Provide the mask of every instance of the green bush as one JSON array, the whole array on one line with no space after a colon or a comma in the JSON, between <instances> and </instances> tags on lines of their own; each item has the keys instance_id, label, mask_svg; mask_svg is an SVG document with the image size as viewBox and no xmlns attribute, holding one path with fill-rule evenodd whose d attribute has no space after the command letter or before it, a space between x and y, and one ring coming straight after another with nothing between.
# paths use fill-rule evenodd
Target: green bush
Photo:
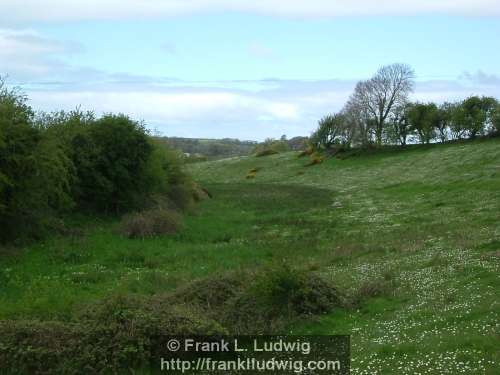
<instances>
[{"instance_id":1,"label":"green bush","mask_svg":"<svg viewBox=\"0 0 500 375\"><path fill-rule=\"evenodd\" d=\"M211 317L219 322L232 333L266 333L279 332L291 320L306 315L322 314L343 305L344 298L335 286L313 273L281 266L267 268L263 270L254 272L242 272L220 276L216 276L194 282L175 293L174 300L183 303L189 303L202 309Z\"/></svg>"},{"instance_id":2,"label":"green bush","mask_svg":"<svg viewBox=\"0 0 500 375\"><path fill-rule=\"evenodd\" d=\"M16 90L7 89L0 79L0 226L2 230L0 234L0 241L14 240L24 236L37 237L49 226L54 214L71 206L70 188L71 188L73 168L60 140L45 133L33 124L34 113L26 103L27 99Z\"/></svg>"},{"instance_id":3,"label":"green bush","mask_svg":"<svg viewBox=\"0 0 500 375\"><path fill-rule=\"evenodd\" d=\"M2 366L2 374L22 375L43 374L95 374L99 373L122 374L132 374L139 368L156 367L168 340L172 335L187 336L206 334L223 334L227 333L220 325L196 312L179 306L175 307L154 300L131 297L115 296L85 309L74 322L0 321L0 362Z\"/></svg>"},{"instance_id":4,"label":"green bush","mask_svg":"<svg viewBox=\"0 0 500 375\"><path fill-rule=\"evenodd\" d=\"M121 232L130 238L143 238L158 235L167 235L177 233L182 227L182 217L175 211L164 208L156 208L128 215L127 215L122 219L121 226Z\"/></svg>"},{"instance_id":5,"label":"green bush","mask_svg":"<svg viewBox=\"0 0 500 375\"><path fill-rule=\"evenodd\" d=\"M255 286L255 291L258 291L259 295L271 305L290 314L296 315L319 314L327 312L333 308L342 304L338 290L323 279L313 273L295 269L285 266L281 266L276 268L272 268L264 273L258 280Z\"/></svg>"},{"instance_id":6,"label":"green bush","mask_svg":"<svg viewBox=\"0 0 500 375\"><path fill-rule=\"evenodd\" d=\"M138 369L156 365L158 360L164 353L168 339L173 335L179 336L266 333L278 333L293 319L306 315L324 313L344 304L343 298L337 289L316 274L281 266L269 268L262 271L251 271L219 275L195 281L169 294L146 297L116 295L81 308L66 322L20 321L0 320L0 362L2 366L2 374L44 374L133 373Z\"/></svg>"},{"instance_id":7,"label":"green bush","mask_svg":"<svg viewBox=\"0 0 500 375\"><path fill-rule=\"evenodd\" d=\"M160 201L168 201L168 206L181 210L189 209L195 201L205 199L205 192L199 189L184 171L180 154L154 140L148 133L144 125L124 115L108 114L98 118L91 112L73 111L35 114L27 103L27 99L18 89L8 89L0 78L0 228L0 242L40 237L49 228L62 227L58 216L71 209L93 213L118 214L154 207ZM157 228L153 231L165 231L165 228Z\"/></svg>"}]
</instances>

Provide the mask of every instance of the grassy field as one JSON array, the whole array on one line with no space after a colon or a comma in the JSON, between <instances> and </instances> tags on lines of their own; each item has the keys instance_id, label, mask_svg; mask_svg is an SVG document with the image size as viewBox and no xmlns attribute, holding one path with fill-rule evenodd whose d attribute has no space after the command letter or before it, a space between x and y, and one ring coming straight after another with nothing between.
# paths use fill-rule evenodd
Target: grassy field
<instances>
[{"instance_id":1,"label":"grassy field","mask_svg":"<svg viewBox=\"0 0 500 375\"><path fill-rule=\"evenodd\" d=\"M242 157L190 165L190 173L214 195L186 218L185 229L175 236L132 241L116 234L117 222L113 220L75 220L75 227L82 228L70 235L55 237L22 249L0 249L0 319L68 320L85 305L114 294L154 295L180 287L193 280L227 272L254 269L268 264L285 263L313 271L330 280L347 295L364 294L371 297L355 308L343 308L322 316L290 322L286 332L298 334L352 334L353 374L497 374L500 370L500 297L500 138L463 143L410 148L404 151L389 151L352 157L344 160L330 159L319 165L306 167L307 160L292 152L264 157ZM246 178L249 171L256 168L255 178Z\"/></svg>"}]
</instances>

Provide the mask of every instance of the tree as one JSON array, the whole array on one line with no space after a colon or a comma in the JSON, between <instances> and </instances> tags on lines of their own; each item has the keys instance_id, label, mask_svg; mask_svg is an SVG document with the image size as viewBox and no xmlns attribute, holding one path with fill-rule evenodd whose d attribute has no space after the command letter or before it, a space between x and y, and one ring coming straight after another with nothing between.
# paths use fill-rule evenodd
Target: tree
<instances>
[{"instance_id":1,"label":"tree","mask_svg":"<svg viewBox=\"0 0 500 375\"><path fill-rule=\"evenodd\" d=\"M448 136L448 132L451 126L452 121L453 117L453 113L455 109L455 105L449 102L445 102L439 106L437 114L436 125L436 129L438 133L439 138L442 143L446 142Z\"/></svg>"},{"instance_id":2,"label":"tree","mask_svg":"<svg viewBox=\"0 0 500 375\"><path fill-rule=\"evenodd\" d=\"M468 130L470 138L474 139L477 135L483 133L487 117L487 113L484 109L484 104L480 97L473 96L468 98L464 101L462 105L464 110L465 128Z\"/></svg>"},{"instance_id":3,"label":"tree","mask_svg":"<svg viewBox=\"0 0 500 375\"><path fill-rule=\"evenodd\" d=\"M408 117L412 130L416 131L421 143L424 144L424 143L429 144L435 135L435 131L438 118L438 109L435 103L430 103L426 104L424 103L416 103L412 104L408 112Z\"/></svg>"},{"instance_id":4,"label":"tree","mask_svg":"<svg viewBox=\"0 0 500 375\"><path fill-rule=\"evenodd\" d=\"M351 100L355 106L361 106L372 118L374 127L376 143L379 147L382 143L385 122L388 117L395 108L407 102L409 94L413 91L414 83L413 84L414 72L410 66L403 64L393 64L381 67L371 79L359 82L356 86Z\"/></svg>"},{"instance_id":5,"label":"tree","mask_svg":"<svg viewBox=\"0 0 500 375\"><path fill-rule=\"evenodd\" d=\"M392 130L393 137L402 147L406 146L407 141L408 137L411 133L411 129L409 120L408 115L409 109L411 108L409 103L405 103L396 107L391 118Z\"/></svg>"},{"instance_id":6,"label":"tree","mask_svg":"<svg viewBox=\"0 0 500 375\"><path fill-rule=\"evenodd\" d=\"M342 111L346 119L347 124L351 128L353 136L352 142L362 147L366 147L372 143L374 138L374 122L367 110L367 109L352 96L351 96Z\"/></svg>"},{"instance_id":7,"label":"tree","mask_svg":"<svg viewBox=\"0 0 500 375\"><path fill-rule=\"evenodd\" d=\"M311 137L311 142L316 149L321 150L327 150L332 148L333 146L338 145L349 147L352 141L353 129L348 123L346 116L342 113L324 116L319 122L318 127Z\"/></svg>"}]
</instances>

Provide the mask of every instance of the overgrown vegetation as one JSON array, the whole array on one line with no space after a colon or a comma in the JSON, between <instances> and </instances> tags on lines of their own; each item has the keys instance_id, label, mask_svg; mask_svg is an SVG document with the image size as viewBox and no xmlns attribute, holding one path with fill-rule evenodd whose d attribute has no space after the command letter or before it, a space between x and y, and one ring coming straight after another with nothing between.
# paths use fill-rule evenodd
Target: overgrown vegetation
<instances>
[{"instance_id":1,"label":"overgrown vegetation","mask_svg":"<svg viewBox=\"0 0 500 375\"><path fill-rule=\"evenodd\" d=\"M194 282L172 293L150 297L141 297L130 295L118 295L85 307L68 322L45 322L12 320L0 321L0 360L3 374L47 374L56 373L79 374L108 372L113 373L133 373L138 369L154 369L165 350L167 341L173 336L207 335L263 333L278 332L293 319L306 315L330 312L342 306L343 302L337 290L326 281L317 276L285 267L281 267L250 274L241 274L222 277L216 276Z\"/></svg>"},{"instance_id":2,"label":"overgrown vegetation","mask_svg":"<svg viewBox=\"0 0 500 375\"><path fill-rule=\"evenodd\" d=\"M169 200L172 206L182 209L186 208L193 202L193 183L182 170L177 154L155 143L142 123L137 122L124 115L107 114L98 118L92 113L79 111L49 113L35 113L27 103L27 98L16 89L9 89L0 79L0 228L0 241L17 241L29 238L39 238L59 221L62 216L71 212L87 212L93 214L119 215L131 211L150 207L159 199Z\"/></svg>"}]
</instances>

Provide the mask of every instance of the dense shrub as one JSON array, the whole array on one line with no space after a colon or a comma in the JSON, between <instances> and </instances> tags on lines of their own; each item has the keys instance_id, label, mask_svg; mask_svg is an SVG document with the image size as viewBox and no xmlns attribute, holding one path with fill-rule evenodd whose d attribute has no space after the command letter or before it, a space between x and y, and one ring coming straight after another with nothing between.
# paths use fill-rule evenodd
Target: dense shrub
<instances>
[{"instance_id":1,"label":"dense shrub","mask_svg":"<svg viewBox=\"0 0 500 375\"><path fill-rule=\"evenodd\" d=\"M44 374L133 373L138 369L158 365L158 358L164 355L167 341L171 336L216 335L244 333L278 333L292 320L305 315L326 313L343 304L344 298L335 287L314 273L278 266L259 271L249 271L213 276L207 279L198 280L182 287L172 293L148 297L128 296L113 296L79 309L70 320L65 322L16 321L0 320L0 362L2 366L2 374Z\"/></svg>"},{"instance_id":2,"label":"dense shrub","mask_svg":"<svg viewBox=\"0 0 500 375\"><path fill-rule=\"evenodd\" d=\"M205 279L195 281L178 290L173 297L173 301L191 304L200 308L210 317L216 320L232 333L267 333L278 332L293 319L303 316L320 314L325 313L344 305L345 298L335 286L314 273L280 265L268 267L254 272L248 271L215 276Z\"/></svg>"},{"instance_id":3,"label":"dense shrub","mask_svg":"<svg viewBox=\"0 0 500 375\"><path fill-rule=\"evenodd\" d=\"M263 300L269 304L288 313L300 315L305 314L319 314L327 312L333 308L342 304L338 290L323 279L313 273L295 269L285 266L281 266L276 268L272 268L261 275L255 285L255 290Z\"/></svg>"},{"instance_id":4,"label":"dense shrub","mask_svg":"<svg viewBox=\"0 0 500 375\"><path fill-rule=\"evenodd\" d=\"M0 228L0 241L17 239L22 235L38 236L50 223L53 213L70 207L71 201L69 192L72 181L72 165L59 140L50 136L32 124L34 115L31 109L26 103L26 98L17 91L7 89L0 79Z\"/></svg>"},{"instance_id":5,"label":"dense shrub","mask_svg":"<svg viewBox=\"0 0 500 375\"><path fill-rule=\"evenodd\" d=\"M127 215L122 219L121 226L121 232L130 238L143 238L158 235L176 234L182 227L182 218L180 214L173 210L165 208L154 208L152 209Z\"/></svg>"},{"instance_id":6,"label":"dense shrub","mask_svg":"<svg viewBox=\"0 0 500 375\"><path fill-rule=\"evenodd\" d=\"M144 178L147 164L152 152L152 146L148 138L144 125L131 120L123 115L105 115L84 128L71 139L71 146L73 150L73 159L77 172L78 182L76 200L82 206L105 212L122 212L139 206L144 196L148 192L146 182Z\"/></svg>"},{"instance_id":7,"label":"dense shrub","mask_svg":"<svg viewBox=\"0 0 500 375\"><path fill-rule=\"evenodd\" d=\"M85 309L77 321L61 323L53 322L0 321L0 362L2 366L2 374L88 374L107 373L132 374L139 368L157 367L168 339L173 335L181 335L222 334L227 333L220 325L196 312L179 306L165 306L149 299L117 296Z\"/></svg>"},{"instance_id":8,"label":"dense shrub","mask_svg":"<svg viewBox=\"0 0 500 375\"><path fill-rule=\"evenodd\" d=\"M155 141L150 136L144 125L124 115L108 114L98 118L91 112L73 111L35 114L27 104L27 98L16 89L8 89L0 79L0 214L0 242L25 238L39 237L48 228L59 222L56 217L71 208L92 213L119 214L155 206L159 200L167 200L169 206L181 211L190 208L195 201L204 199L204 194L183 171L180 155ZM154 232L167 230L155 227Z\"/></svg>"}]
</instances>

